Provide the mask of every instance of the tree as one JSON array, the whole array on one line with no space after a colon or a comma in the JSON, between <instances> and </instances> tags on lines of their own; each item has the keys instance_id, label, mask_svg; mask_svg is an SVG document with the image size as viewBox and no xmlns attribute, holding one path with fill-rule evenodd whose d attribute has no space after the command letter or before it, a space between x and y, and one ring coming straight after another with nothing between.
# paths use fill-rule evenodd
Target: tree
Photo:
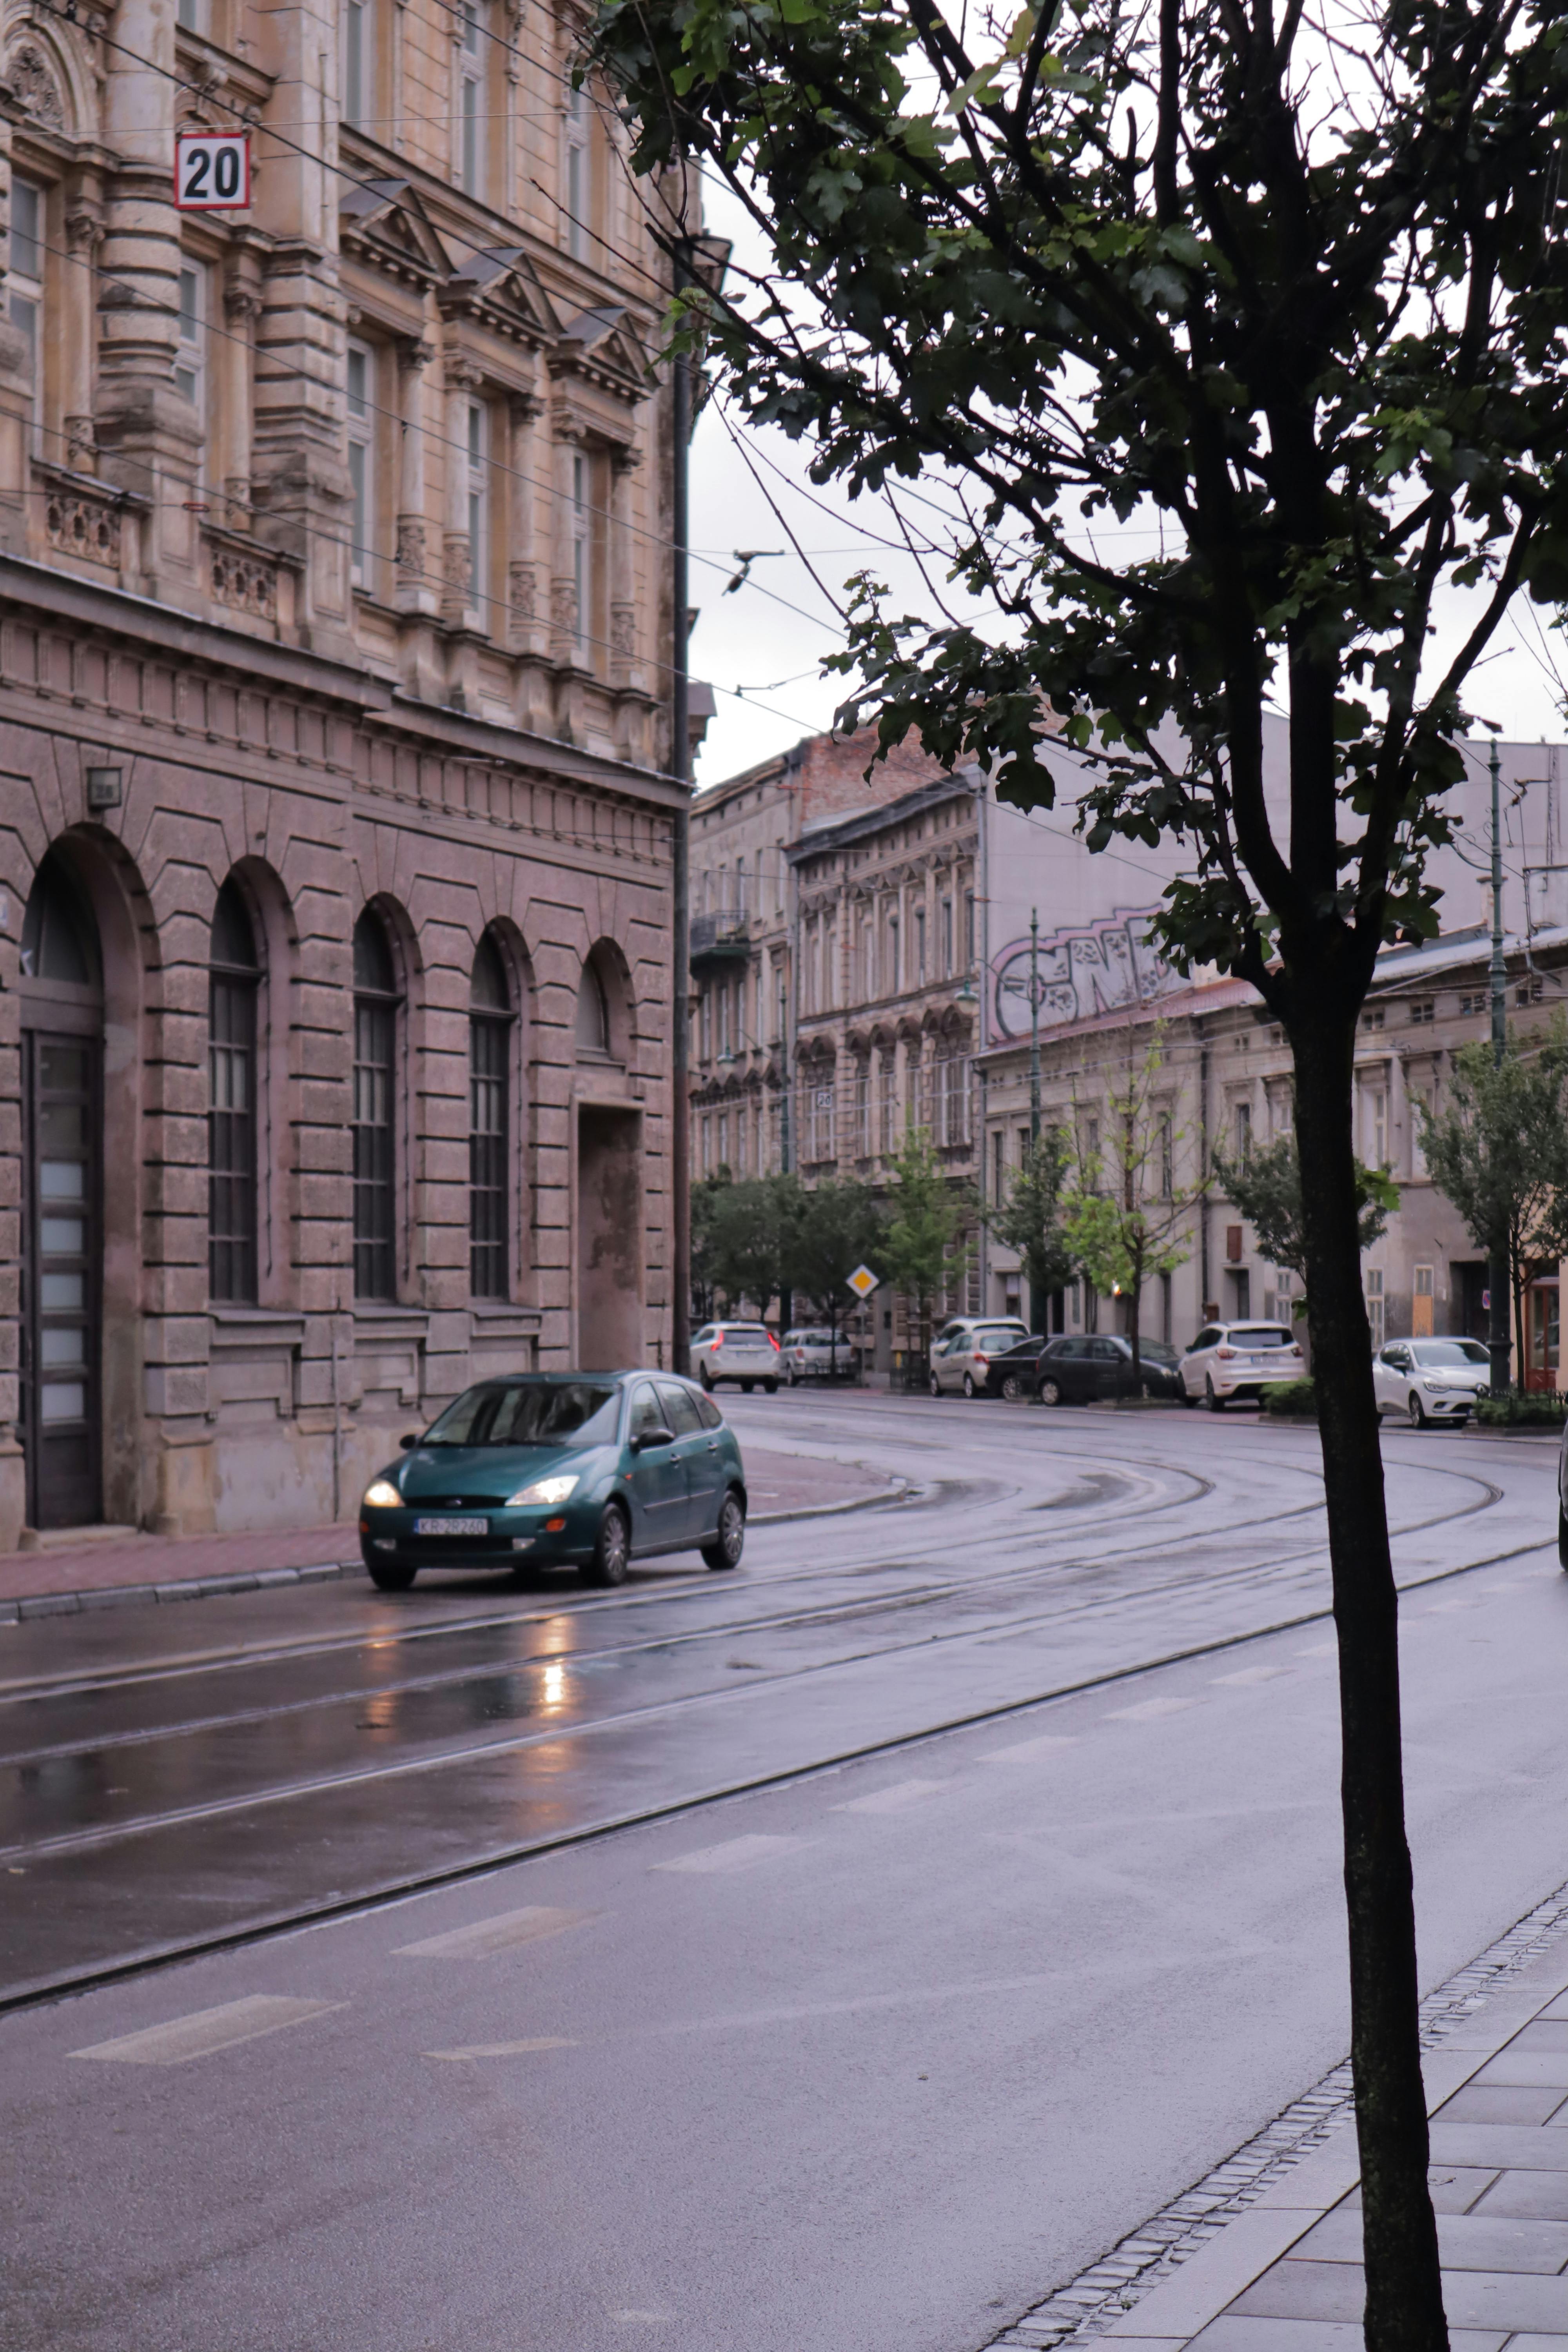
<instances>
[{"instance_id":1,"label":"tree","mask_svg":"<svg viewBox=\"0 0 1568 2352\"><path fill-rule=\"evenodd\" d=\"M709 1204L705 1260L713 1284L732 1313L741 1301L750 1301L759 1317L765 1317L768 1307L788 1281L803 1195L800 1181L791 1174L731 1181L714 1192Z\"/></svg>"},{"instance_id":2,"label":"tree","mask_svg":"<svg viewBox=\"0 0 1568 2352\"><path fill-rule=\"evenodd\" d=\"M1339 1649L1352 2062L1362 2164L1366 2340L1373 2352L1433 2352L1446 2342L1420 2069L1413 1895L1402 1782L1396 1609L1361 1274L1351 1094L1355 1025L1380 946L1436 927L1426 853L1447 835L1467 688L1519 591L1550 605L1568 595L1568 468L1562 464L1566 281L1559 265L1563 0L1371 0L1314 13L1296 0L1059 0L1005 17L905 0L599 0L593 54L620 89L654 235L683 260L698 224L679 209L706 171L747 211L773 266L679 299L677 327L740 414L812 438L815 481L889 492L902 536L935 559L934 620L891 614L873 579L857 583L845 653L846 724L874 712L885 748L914 730L933 754L984 760L1011 800L1052 804L1045 709L1097 770L1083 812L1091 846L1175 835L1187 856L1157 929L1178 968L1210 961L1251 982L1293 1048L1310 1307ZM1286 773L1266 793L1263 730L1268 699L1289 712ZM1436 614L1464 615L1434 653ZM971 608L948 614L946 580Z\"/></svg>"},{"instance_id":3,"label":"tree","mask_svg":"<svg viewBox=\"0 0 1568 2352\"><path fill-rule=\"evenodd\" d=\"M1452 1105L1439 1117L1421 1105L1425 1157L1433 1181L1458 1210L1478 1247L1508 1263L1521 1378L1528 1360L1523 1301L1533 1267L1543 1261L1558 1261L1568 1250L1568 1134L1564 1126L1563 1090L1568 1066L1568 1024L1560 1013L1546 1035L1521 1044L1510 1039L1498 1064L1489 1045L1471 1044L1456 1055L1450 1084Z\"/></svg>"},{"instance_id":4,"label":"tree","mask_svg":"<svg viewBox=\"0 0 1568 2352\"><path fill-rule=\"evenodd\" d=\"M715 1282L713 1250L715 1214L719 1196L732 1180L727 1165L710 1177L694 1183L690 1191L690 1250L689 1256L694 1328L709 1320L713 1311Z\"/></svg>"},{"instance_id":5,"label":"tree","mask_svg":"<svg viewBox=\"0 0 1568 2352\"><path fill-rule=\"evenodd\" d=\"M1109 1088L1105 1107L1109 1145L1079 1156L1077 1184L1066 1202L1066 1239L1097 1290L1126 1297L1135 1384L1142 1385L1141 1302L1146 1282L1172 1272L1190 1255L1188 1230L1196 1191L1178 1184L1175 1170L1184 1138L1173 1126L1171 1114L1155 1090L1163 1064L1163 1039L1158 1025L1141 1061L1130 1067L1124 1087Z\"/></svg>"},{"instance_id":6,"label":"tree","mask_svg":"<svg viewBox=\"0 0 1568 2352\"><path fill-rule=\"evenodd\" d=\"M982 1213L995 1239L1019 1255L1029 1295L1031 1327L1041 1328L1045 1302L1076 1275L1079 1263L1062 1231L1061 1218L1063 1190L1068 1161L1068 1149L1058 1129L1047 1129L1028 1145L1002 1203Z\"/></svg>"},{"instance_id":7,"label":"tree","mask_svg":"<svg viewBox=\"0 0 1568 2352\"><path fill-rule=\"evenodd\" d=\"M830 1328L833 1367L837 1371L837 1341L843 1319L849 1276L861 1263L878 1258L885 1226L883 1213L870 1188L855 1179L824 1181L804 1194L790 1263L790 1281L795 1293L807 1297Z\"/></svg>"},{"instance_id":8,"label":"tree","mask_svg":"<svg viewBox=\"0 0 1568 2352\"><path fill-rule=\"evenodd\" d=\"M891 1181L882 1249L888 1281L914 1302L919 1353L922 1360L930 1345L931 1302L963 1261L962 1254L955 1257L953 1244L970 1214L969 1188L956 1185L949 1179L926 1129L911 1127L889 1168Z\"/></svg>"},{"instance_id":9,"label":"tree","mask_svg":"<svg viewBox=\"0 0 1568 2352\"><path fill-rule=\"evenodd\" d=\"M1274 1265L1290 1270L1305 1284L1308 1262L1300 1157L1294 1135L1287 1134L1234 1161L1216 1147L1211 1152L1211 1169L1221 1188L1255 1231L1260 1254ZM1353 1164L1358 1202L1358 1247L1363 1253L1380 1237L1399 1202L1399 1190L1385 1171L1370 1170L1357 1159ZM1293 1312L1299 1316L1307 1312L1304 1293L1294 1301Z\"/></svg>"}]
</instances>

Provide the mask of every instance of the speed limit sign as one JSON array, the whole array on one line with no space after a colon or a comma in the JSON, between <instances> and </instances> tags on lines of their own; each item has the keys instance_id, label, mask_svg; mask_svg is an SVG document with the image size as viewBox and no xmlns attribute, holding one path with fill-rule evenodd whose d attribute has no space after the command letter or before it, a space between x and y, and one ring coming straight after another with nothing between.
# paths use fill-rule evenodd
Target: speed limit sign
<instances>
[{"instance_id":1,"label":"speed limit sign","mask_svg":"<svg viewBox=\"0 0 1568 2352\"><path fill-rule=\"evenodd\" d=\"M177 209L198 211L230 211L248 208L251 201L250 133L181 132L176 134L175 199Z\"/></svg>"}]
</instances>

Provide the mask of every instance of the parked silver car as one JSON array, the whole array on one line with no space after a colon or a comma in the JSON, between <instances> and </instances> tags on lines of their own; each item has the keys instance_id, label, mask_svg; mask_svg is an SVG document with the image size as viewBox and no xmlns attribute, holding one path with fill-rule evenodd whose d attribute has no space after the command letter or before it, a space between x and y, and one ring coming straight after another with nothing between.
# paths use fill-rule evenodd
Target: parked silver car
<instances>
[{"instance_id":1,"label":"parked silver car","mask_svg":"<svg viewBox=\"0 0 1568 2352\"><path fill-rule=\"evenodd\" d=\"M721 1381L734 1381L748 1394L759 1384L770 1394L777 1390L782 1355L777 1341L763 1324L727 1320L709 1323L695 1336L690 1348L690 1373L709 1391Z\"/></svg>"},{"instance_id":2,"label":"parked silver car","mask_svg":"<svg viewBox=\"0 0 1568 2352\"><path fill-rule=\"evenodd\" d=\"M961 1318L948 1322L931 1347L929 1363L929 1386L932 1397L958 1391L970 1399L985 1391L987 1367L992 1357L1005 1352L1029 1336L1026 1325L1018 1318Z\"/></svg>"},{"instance_id":3,"label":"parked silver car","mask_svg":"<svg viewBox=\"0 0 1568 2352\"><path fill-rule=\"evenodd\" d=\"M1184 1401L1190 1405L1205 1400L1211 1411L1218 1411L1235 1398L1258 1402L1264 1385L1302 1378L1304 1362L1302 1350L1289 1328L1268 1323L1230 1322L1206 1325L1182 1358L1181 1371Z\"/></svg>"},{"instance_id":4,"label":"parked silver car","mask_svg":"<svg viewBox=\"0 0 1568 2352\"><path fill-rule=\"evenodd\" d=\"M852 1344L841 1331L836 1338L826 1326L795 1328L786 1332L781 1349L785 1380L792 1387L807 1379L848 1378L855 1370L856 1356Z\"/></svg>"},{"instance_id":5,"label":"parked silver car","mask_svg":"<svg viewBox=\"0 0 1568 2352\"><path fill-rule=\"evenodd\" d=\"M1418 1430L1436 1421L1467 1423L1479 1398L1490 1393L1490 1353L1481 1341L1458 1338L1390 1339L1373 1359L1374 1390L1379 1414L1402 1413Z\"/></svg>"}]
</instances>

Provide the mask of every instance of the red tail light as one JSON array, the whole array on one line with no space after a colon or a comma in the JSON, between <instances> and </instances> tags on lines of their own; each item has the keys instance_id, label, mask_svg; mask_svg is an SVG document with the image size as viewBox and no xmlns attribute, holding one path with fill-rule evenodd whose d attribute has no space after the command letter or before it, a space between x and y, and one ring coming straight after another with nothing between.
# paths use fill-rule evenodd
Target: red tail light
<instances>
[{"instance_id":1,"label":"red tail light","mask_svg":"<svg viewBox=\"0 0 1568 2352\"><path fill-rule=\"evenodd\" d=\"M984 1368L987 1366L989 1360L984 1353L975 1350L973 1357L973 1361L977 1367Z\"/></svg>"},{"instance_id":2,"label":"red tail light","mask_svg":"<svg viewBox=\"0 0 1568 2352\"><path fill-rule=\"evenodd\" d=\"M780 1344L776 1337L770 1331L767 1335L771 1344L775 1352L780 1352Z\"/></svg>"},{"instance_id":3,"label":"red tail light","mask_svg":"<svg viewBox=\"0 0 1568 2352\"><path fill-rule=\"evenodd\" d=\"M723 1328L720 1328L715 1329L712 1344L716 1349L723 1346L725 1339Z\"/></svg>"},{"instance_id":4,"label":"red tail light","mask_svg":"<svg viewBox=\"0 0 1568 2352\"><path fill-rule=\"evenodd\" d=\"M1221 1345L1215 1350L1216 1358L1222 1360L1227 1360L1235 1358L1238 1351L1226 1345Z\"/></svg>"}]
</instances>

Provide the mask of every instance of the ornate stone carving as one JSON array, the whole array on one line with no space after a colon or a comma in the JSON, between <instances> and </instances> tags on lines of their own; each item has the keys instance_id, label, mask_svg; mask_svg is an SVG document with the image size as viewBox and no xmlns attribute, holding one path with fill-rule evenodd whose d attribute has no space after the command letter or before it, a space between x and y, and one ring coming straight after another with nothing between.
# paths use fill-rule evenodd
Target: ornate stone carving
<instances>
[{"instance_id":1,"label":"ornate stone carving","mask_svg":"<svg viewBox=\"0 0 1568 2352\"><path fill-rule=\"evenodd\" d=\"M629 666L636 656L636 608L631 604L616 604L611 609L611 650L614 660L620 666Z\"/></svg>"},{"instance_id":2,"label":"ornate stone carving","mask_svg":"<svg viewBox=\"0 0 1568 2352\"><path fill-rule=\"evenodd\" d=\"M30 42L23 41L10 54L5 76L25 110L47 127L63 131L67 128L65 105L53 68L41 50Z\"/></svg>"},{"instance_id":3,"label":"ornate stone carving","mask_svg":"<svg viewBox=\"0 0 1568 2352\"><path fill-rule=\"evenodd\" d=\"M563 658L570 658L574 649L577 633L577 601L574 583L570 577L557 577L552 583L552 627Z\"/></svg>"},{"instance_id":4,"label":"ornate stone carving","mask_svg":"<svg viewBox=\"0 0 1568 2352\"><path fill-rule=\"evenodd\" d=\"M397 518L395 564L400 583L417 584L422 581L426 566L426 541L424 522L416 517L405 515Z\"/></svg>"},{"instance_id":5,"label":"ornate stone carving","mask_svg":"<svg viewBox=\"0 0 1568 2352\"><path fill-rule=\"evenodd\" d=\"M64 421L66 446L65 462L70 471L89 474L96 472L98 453L95 425L91 415L68 415Z\"/></svg>"},{"instance_id":6,"label":"ornate stone carving","mask_svg":"<svg viewBox=\"0 0 1568 2352\"><path fill-rule=\"evenodd\" d=\"M65 222L68 248L74 257L90 257L105 233L104 224L94 211L79 207L68 213Z\"/></svg>"},{"instance_id":7,"label":"ornate stone carving","mask_svg":"<svg viewBox=\"0 0 1568 2352\"><path fill-rule=\"evenodd\" d=\"M466 607L469 601L472 580L472 553L470 541L466 533L447 533L444 540L443 577L448 603Z\"/></svg>"},{"instance_id":8,"label":"ornate stone carving","mask_svg":"<svg viewBox=\"0 0 1568 2352\"><path fill-rule=\"evenodd\" d=\"M121 562L121 529L120 509L108 500L51 489L46 503L46 530L49 544L63 552L118 569Z\"/></svg>"},{"instance_id":9,"label":"ornate stone carving","mask_svg":"<svg viewBox=\"0 0 1568 2352\"><path fill-rule=\"evenodd\" d=\"M478 390L484 381L482 370L473 360L460 352L449 351L444 358L444 379L447 390L468 393Z\"/></svg>"},{"instance_id":10,"label":"ornate stone carving","mask_svg":"<svg viewBox=\"0 0 1568 2352\"><path fill-rule=\"evenodd\" d=\"M247 477L231 477L226 478L224 485L224 518L226 527L232 530L249 531L253 522L251 482Z\"/></svg>"},{"instance_id":11,"label":"ornate stone carving","mask_svg":"<svg viewBox=\"0 0 1568 2352\"><path fill-rule=\"evenodd\" d=\"M247 554L224 547L214 547L212 553L213 596L217 603L268 621L277 618L277 565L262 556Z\"/></svg>"},{"instance_id":12,"label":"ornate stone carving","mask_svg":"<svg viewBox=\"0 0 1568 2352\"><path fill-rule=\"evenodd\" d=\"M531 562L514 561L509 565L510 585L510 609L514 621L524 625L531 624L536 616L537 583L535 567Z\"/></svg>"},{"instance_id":13,"label":"ornate stone carving","mask_svg":"<svg viewBox=\"0 0 1568 2352\"><path fill-rule=\"evenodd\" d=\"M396 357L400 370L416 371L424 369L435 358L435 347L430 342L416 337L405 337L398 340L395 345Z\"/></svg>"}]
</instances>

